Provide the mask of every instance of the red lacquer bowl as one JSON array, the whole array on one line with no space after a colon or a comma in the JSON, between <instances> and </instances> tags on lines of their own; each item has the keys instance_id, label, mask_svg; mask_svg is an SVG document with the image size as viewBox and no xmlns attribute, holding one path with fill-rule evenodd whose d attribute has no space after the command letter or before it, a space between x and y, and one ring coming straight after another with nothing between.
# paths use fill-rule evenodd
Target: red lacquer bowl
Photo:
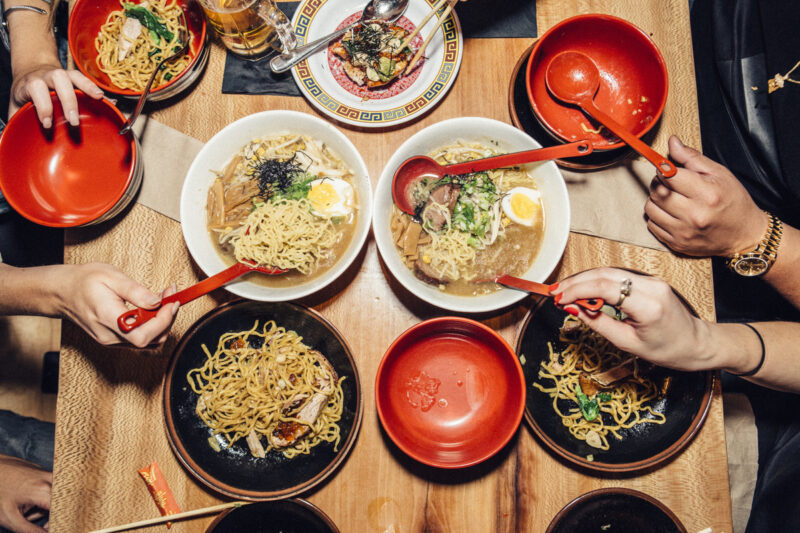
<instances>
[{"instance_id":1,"label":"red lacquer bowl","mask_svg":"<svg viewBox=\"0 0 800 533\"><path fill-rule=\"evenodd\" d=\"M549 30L534 44L527 67L526 82L528 97L535 115L550 134L563 141L590 140L596 150L612 150L626 145L604 128L598 134L587 130L596 130L600 127L578 108L554 99L546 87L545 76L548 65L554 56L563 51L579 51L590 57L599 69L601 78L600 86L593 103L638 137L648 132L660 118L667 100L668 82L666 66L657 47L646 33L629 22L609 15L589 14L566 19Z\"/></svg>"},{"instance_id":2,"label":"red lacquer bowl","mask_svg":"<svg viewBox=\"0 0 800 533\"><path fill-rule=\"evenodd\" d=\"M134 197L141 182L143 168L139 160L138 144L133 134L118 135L125 118L116 107L107 100L95 100L77 91L80 125L76 127L70 126L64 115L59 101L54 92L50 93L53 104L53 126L48 129L42 128L32 103L26 104L11 118L0 140L0 188L11 206L24 217L38 224L55 227L73 227L104 221L120 212Z\"/></svg>"},{"instance_id":3,"label":"red lacquer bowl","mask_svg":"<svg viewBox=\"0 0 800 533\"><path fill-rule=\"evenodd\" d=\"M105 91L125 97L137 98L142 92L116 87L107 75L101 71L97 64L97 51L95 47L95 40L101 27L106 21L111 12L123 8L119 0L76 0L70 14L68 29L68 40L70 51L79 70ZM190 45L192 60L185 70L168 82L152 89L149 100L155 101L171 97L190 85L203 69L208 58L208 50L206 46L207 23L199 3L192 0L178 0L185 14L188 27L193 37Z\"/></svg>"},{"instance_id":4,"label":"red lacquer bowl","mask_svg":"<svg viewBox=\"0 0 800 533\"><path fill-rule=\"evenodd\" d=\"M475 465L489 458L503 448L517 431L523 415L526 395L522 368L513 350L503 338L490 328L476 321L455 317L441 317L425 321L412 327L395 340L384 355L376 376L376 400L378 415L388 435L401 450L419 462L439 468L460 468Z\"/></svg>"}]
</instances>

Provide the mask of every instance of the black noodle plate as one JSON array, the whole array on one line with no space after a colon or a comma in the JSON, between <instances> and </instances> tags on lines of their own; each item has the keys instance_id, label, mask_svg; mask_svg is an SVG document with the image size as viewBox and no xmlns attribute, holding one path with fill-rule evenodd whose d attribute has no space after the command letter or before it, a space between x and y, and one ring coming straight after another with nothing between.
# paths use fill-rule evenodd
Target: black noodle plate
<instances>
[{"instance_id":1,"label":"black noodle plate","mask_svg":"<svg viewBox=\"0 0 800 533\"><path fill-rule=\"evenodd\" d=\"M571 502L558 513L549 526L546 533L682 533L687 531L671 510L649 495L634 490L619 488L609 488L596 490L580 496Z\"/></svg>"},{"instance_id":2,"label":"black noodle plate","mask_svg":"<svg viewBox=\"0 0 800 533\"><path fill-rule=\"evenodd\" d=\"M221 306L205 315L190 328L174 351L164 382L163 399L166 429L170 445L185 468L203 484L225 495L246 500L274 500L295 495L321 482L342 462L352 447L358 434L363 410L359 375L352 354L345 341L336 329L315 311L296 304L247 301L235 301ZM287 459L280 452L272 451L263 459L253 457L243 439L217 453L208 442L213 433L195 413L197 397L188 384L186 376L191 369L200 367L206 358L202 348L203 343L213 352L217 346L219 337L224 333L250 330L257 320L260 326L273 319L277 325L296 332L302 337L304 343L325 355L343 381L344 405L340 422L341 440L336 451L332 443L322 443L311 449L311 453Z\"/></svg>"},{"instance_id":3,"label":"black noodle plate","mask_svg":"<svg viewBox=\"0 0 800 533\"><path fill-rule=\"evenodd\" d=\"M207 529L205 533L339 533L339 530L327 515L310 503L301 499L290 499L286 500L253 503L229 510L218 517Z\"/></svg>"},{"instance_id":4,"label":"black noodle plate","mask_svg":"<svg viewBox=\"0 0 800 533\"><path fill-rule=\"evenodd\" d=\"M538 437L557 454L573 463L594 471L623 473L644 470L663 463L687 445L703 424L710 406L714 379L714 372L681 372L656 366L648 375L660 388L668 376L672 378L665 396L651 404L654 410L665 415L665 424L642 424L619 431L623 438L618 441L612 434L608 437L610 449L606 451L595 448L573 437L553 408L551 396L532 386L535 381L549 387L553 381L539 378L538 373L541 362L549 359L548 341L556 352L563 350L567 344L559 340L559 331L567 314L554 305L552 299L543 299L530 312L523 323L516 347L517 353L522 358L527 392L525 417ZM566 400L559 400L560 409L565 412L576 405Z\"/></svg>"},{"instance_id":5,"label":"black noodle plate","mask_svg":"<svg viewBox=\"0 0 800 533\"><path fill-rule=\"evenodd\" d=\"M541 123L534 113L529 101L526 86L526 78L527 66L533 44L522 55L514 68L509 89L509 110L513 125L522 130L535 139L545 147L555 146L563 143L563 141L553 136ZM579 170L594 170L609 167L634 153L627 146L611 150L597 150L586 156L554 160L560 167Z\"/></svg>"}]
</instances>

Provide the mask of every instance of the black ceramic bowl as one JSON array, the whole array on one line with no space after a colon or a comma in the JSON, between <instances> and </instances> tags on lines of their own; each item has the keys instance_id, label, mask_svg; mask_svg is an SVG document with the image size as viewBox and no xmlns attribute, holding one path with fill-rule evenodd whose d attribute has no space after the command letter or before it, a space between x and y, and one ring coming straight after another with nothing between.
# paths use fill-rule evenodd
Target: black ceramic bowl
<instances>
[{"instance_id":1,"label":"black ceramic bowl","mask_svg":"<svg viewBox=\"0 0 800 533\"><path fill-rule=\"evenodd\" d=\"M566 346L559 338L559 331L567 314L555 306L550 298L542 300L533 308L524 321L517 341L516 352L525 362L523 366L527 389L525 417L536 435L557 454L573 463L594 471L607 472L634 472L654 467L667 460L686 446L702 425L709 410L714 378L714 372L681 372L656 366L648 375L660 387L667 377L672 377L666 395L651 404L654 410L665 415L666 424L641 424L621 431L622 440L609 436L610 449L606 451L595 448L573 437L553 408L551 397L533 386L534 381L550 386L552 381L539 379L538 374L541 362L549 359L548 342L553 344L553 350L560 351ZM569 409L568 401L564 401L562 411Z\"/></svg>"},{"instance_id":2,"label":"black ceramic bowl","mask_svg":"<svg viewBox=\"0 0 800 533\"><path fill-rule=\"evenodd\" d=\"M549 526L546 533L627 533L686 533L686 529L671 510L657 500L646 494L633 490L621 488L597 489L582 495L571 502L558 513Z\"/></svg>"},{"instance_id":3,"label":"black ceramic bowl","mask_svg":"<svg viewBox=\"0 0 800 533\"><path fill-rule=\"evenodd\" d=\"M355 442L360 425L363 410L359 375L351 352L344 339L334 327L315 311L296 304L247 301L236 301L221 306L205 315L190 328L174 351L164 380L163 401L165 421L169 442L178 459L191 474L206 486L231 497L250 500L271 500L293 496L321 482L343 461ZM219 452L210 447L209 439L214 434L195 413L197 397L185 378L190 369L201 367L206 358L202 348L203 343L213 352L221 335L227 332L250 330L257 319L260 325L272 319L280 326L297 332L306 344L324 354L343 381L344 405L340 422L341 440L336 450L332 443L322 443L312 448L311 453L287 459L280 452L272 451L264 458L253 457L243 439Z\"/></svg>"},{"instance_id":4,"label":"black ceramic bowl","mask_svg":"<svg viewBox=\"0 0 800 533\"><path fill-rule=\"evenodd\" d=\"M285 500L253 503L228 510L215 519L205 533L339 533L339 530L327 515L312 504L302 499Z\"/></svg>"}]
</instances>

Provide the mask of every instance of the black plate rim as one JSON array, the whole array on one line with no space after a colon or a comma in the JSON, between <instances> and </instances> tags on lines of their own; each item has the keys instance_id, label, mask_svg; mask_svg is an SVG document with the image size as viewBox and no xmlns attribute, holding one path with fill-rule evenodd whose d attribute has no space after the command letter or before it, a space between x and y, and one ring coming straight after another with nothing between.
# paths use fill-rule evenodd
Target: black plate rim
<instances>
[{"instance_id":1,"label":"black plate rim","mask_svg":"<svg viewBox=\"0 0 800 533\"><path fill-rule=\"evenodd\" d=\"M700 430L704 423L710 410L716 381L716 371L706 371L705 389L701 403L697 414L688 428L675 442L660 452L647 459L628 463L610 463L599 461L589 461L583 456L571 452L563 448L557 443L539 426L530 410L526 404L524 417L536 436L551 450L561 457L582 468L601 473L629 474L653 468L667 461L686 447ZM527 313L518 332L515 347L517 354L522 353L522 341L526 330L531 320L538 310L549 299L543 298ZM678 294L691 311L696 314L686 300Z\"/></svg>"},{"instance_id":2,"label":"black plate rim","mask_svg":"<svg viewBox=\"0 0 800 533\"><path fill-rule=\"evenodd\" d=\"M575 498L562 508L551 521L545 533L552 533L555 528L558 524L563 519L578 506L594 498L601 496L618 494L625 495L641 499L656 506L670 518L681 533L687 533L686 528L677 517L674 512L661 502L655 498L643 492L632 489L621 487L608 487L596 489Z\"/></svg>"},{"instance_id":3,"label":"black plate rim","mask_svg":"<svg viewBox=\"0 0 800 533\"><path fill-rule=\"evenodd\" d=\"M309 511L325 522L330 529L332 533L341 533L340 530L333 521L326 513L309 501L301 498L289 498L281 501L295 504ZM204 533L214 533L215 528L219 525L226 516L231 513L242 507L238 506L226 510L215 518L215 519L208 527ZM252 502L255 503L262 503L260 502Z\"/></svg>"},{"instance_id":4,"label":"black plate rim","mask_svg":"<svg viewBox=\"0 0 800 533\"><path fill-rule=\"evenodd\" d=\"M169 403L169 392L178 356L192 335L209 320L238 306L261 305L269 305L273 303L240 299L228 302L213 309L198 319L184 334L172 354L165 375L162 388L162 405L165 430L170 447L182 466L198 481L210 489L226 496L254 502L279 500L295 496L319 484L329 477L348 456L354 446L360 431L364 409L360 375L351 348L337 328L318 312L312 308L292 302L273 302L279 304L292 306L312 316L330 331L343 346L354 373L357 410L354 417L352 429L349 436L331 463L314 477L307 481L285 489L274 491L252 491L239 489L218 480L190 460L189 455L177 435Z\"/></svg>"}]
</instances>

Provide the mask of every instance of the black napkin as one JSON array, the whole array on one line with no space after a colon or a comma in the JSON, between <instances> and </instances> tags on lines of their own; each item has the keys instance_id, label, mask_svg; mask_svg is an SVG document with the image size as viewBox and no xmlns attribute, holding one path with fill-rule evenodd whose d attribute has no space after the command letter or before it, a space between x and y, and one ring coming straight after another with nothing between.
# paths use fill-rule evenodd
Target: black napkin
<instances>
[{"instance_id":1,"label":"black napkin","mask_svg":"<svg viewBox=\"0 0 800 533\"><path fill-rule=\"evenodd\" d=\"M465 38L537 38L536 13L535 0L469 0L460 2L455 7ZM257 61L248 61L227 52L223 79L222 92L226 94L276 94L288 96L302 96L290 72L274 75L269 67L270 56ZM277 2L278 7L291 19L300 2Z\"/></svg>"}]
</instances>

